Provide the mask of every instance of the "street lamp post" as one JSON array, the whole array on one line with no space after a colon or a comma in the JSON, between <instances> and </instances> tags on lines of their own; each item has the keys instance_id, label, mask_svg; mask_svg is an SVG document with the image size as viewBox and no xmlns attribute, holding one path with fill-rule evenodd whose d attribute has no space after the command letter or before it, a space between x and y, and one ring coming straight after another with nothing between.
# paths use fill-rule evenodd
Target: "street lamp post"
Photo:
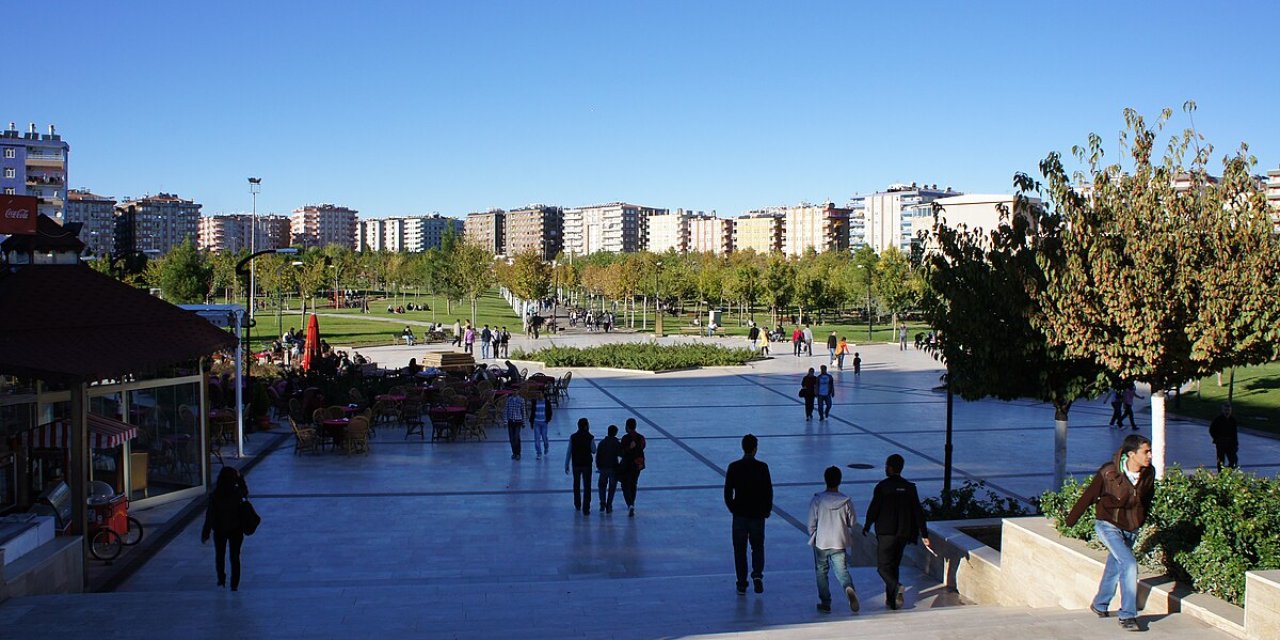
<instances>
[{"instance_id":1,"label":"street lamp post","mask_svg":"<svg viewBox=\"0 0 1280 640\"><path fill-rule=\"evenodd\" d=\"M250 234L250 250L251 254L256 253L256 199L261 187L261 178L249 177L248 180L252 201L251 225ZM256 282L254 265L250 261L249 288L249 316L251 321L254 317L255 313L256 289Z\"/></svg>"},{"instance_id":2,"label":"street lamp post","mask_svg":"<svg viewBox=\"0 0 1280 640\"><path fill-rule=\"evenodd\" d=\"M298 250L289 246L288 248L270 249L252 253L240 261L236 266L235 271L238 276L252 275L252 262L256 257L270 253L289 254L296 254ZM237 427L238 431L237 446L237 457L243 457L244 421L242 400L237 397ZM252 352L251 333L254 322L251 316L245 327L245 342L237 347L242 353L245 345L249 346L250 363L253 363ZM251 375L244 375L243 367L237 365L237 395L243 391L243 379L251 379ZM252 309L253 303L251 295L248 306Z\"/></svg>"},{"instance_id":3,"label":"street lamp post","mask_svg":"<svg viewBox=\"0 0 1280 640\"><path fill-rule=\"evenodd\" d=\"M655 282L654 293L655 315L655 337L662 337L663 333L663 321L659 301L660 297L659 284L659 277L663 262L660 260L655 262Z\"/></svg>"}]
</instances>

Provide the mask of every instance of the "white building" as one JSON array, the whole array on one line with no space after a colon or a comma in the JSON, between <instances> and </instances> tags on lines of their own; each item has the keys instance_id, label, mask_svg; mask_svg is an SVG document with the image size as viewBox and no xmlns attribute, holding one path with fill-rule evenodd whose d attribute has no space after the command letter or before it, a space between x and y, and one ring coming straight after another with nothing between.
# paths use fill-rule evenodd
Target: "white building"
<instances>
[{"instance_id":1,"label":"white building","mask_svg":"<svg viewBox=\"0 0 1280 640\"><path fill-rule=\"evenodd\" d=\"M437 214L371 219L362 219L357 222L357 251L423 252L441 245L445 234L451 231L461 238L463 225L461 220Z\"/></svg>"},{"instance_id":2,"label":"white building","mask_svg":"<svg viewBox=\"0 0 1280 640\"><path fill-rule=\"evenodd\" d=\"M940 208L938 215L948 228L958 228L963 225L967 230L981 229L988 232L994 230L1001 222L1001 208L1010 213L1014 211L1015 196L1007 194L968 194L937 199L929 205L918 205L929 208L929 214L910 218L912 238L919 238L921 233L931 235L935 219L933 210L935 206ZM1043 205L1039 199L1029 199L1030 207L1037 209ZM931 237L922 248L929 250L934 246Z\"/></svg>"},{"instance_id":3,"label":"white building","mask_svg":"<svg viewBox=\"0 0 1280 640\"><path fill-rule=\"evenodd\" d=\"M940 198L961 195L950 188L940 189L935 185L918 186L914 183L910 185L900 184L892 185L882 192L854 196L849 205L853 212L850 219L861 219L863 243L870 246L879 254L892 245L905 252L910 252L913 218L928 216L931 211L926 205Z\"/></svg>"},{"instance_id":4,"label":"white building","mask_svg":"<svg viewBox=\"0 0 1280 640\"><path fill-rule=\"evenodd\" d=\"M564 211L564 249L566 253L584 255L602 251L617 252L635 252L643 249L647 238L646 228L649 217L665 215L669 210L618 202L569 208Z\"/></svg>"}]
</instances>

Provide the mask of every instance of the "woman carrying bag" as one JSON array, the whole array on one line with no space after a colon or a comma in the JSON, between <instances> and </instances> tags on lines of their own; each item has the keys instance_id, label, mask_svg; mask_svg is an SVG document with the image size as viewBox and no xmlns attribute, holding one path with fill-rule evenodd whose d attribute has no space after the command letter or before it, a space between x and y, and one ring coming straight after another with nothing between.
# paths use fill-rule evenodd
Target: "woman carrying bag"
<instances>
[{"instance_id":1,"label":"woman carrying bag","mask_svg":"<svg viewBox=\"0 0 1280 640\"><path fill-rule=\"evenodd\" d=\"M247 485L237 469L224 466L219 473L215 487L209 500L201 537L202 544L207 542L212 532L216 550L217 586L221 587L226 585L225 559L228 543L230 544L231 590L237 592L241 574L240 553L245 534L256 528L256 514L252 514L252 507L246 507L248 494Z\"/></svg>"}]
</instances>

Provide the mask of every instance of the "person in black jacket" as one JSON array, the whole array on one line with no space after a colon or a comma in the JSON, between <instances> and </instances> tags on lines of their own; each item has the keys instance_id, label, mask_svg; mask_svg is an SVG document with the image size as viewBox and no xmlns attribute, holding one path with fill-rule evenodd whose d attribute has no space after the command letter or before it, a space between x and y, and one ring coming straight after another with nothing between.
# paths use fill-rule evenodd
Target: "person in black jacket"
<instances>
[{"instance_id":1,"label":"person in black jacket","mask_svg":"<svg viewBox=\"0 0 1280 640\"><path fill-rule=\"evenodd\" d=\"M905 463L901 455L893 454L887 457L885 465L886 479L878 483L874 490L873 497L867 509L863 531L865 537L873 523L876 531L878 572L885 584L886 606L891 609L900 609L904 603L903 587L899 581L899 569L906 545L915 543L917 535L926 547L932 552L925 518L915 485L900 477Z\"/></svg>"},{"instance_id":2,"label":"person in black jacket","mask_svg":"<svg viewBox=\"0 0 1280 640\"><path fill-rule=\"evenodd\" d=\"M598 491L600 503L600 512L612 514L612 505L617 486L617 478L616 473L622 453L621 445L617 437L618 429L617 425L609 425L606 437L602 439L597 446L596 455L596 465L599 476L598 481Z\"/></svg>"},{"instance_id":3,"label":"person in black jacket","mask_svg":"<svg viewBox=\"0 0 1280 640\"><path fill-rule=\"evenodd\" d=\"M240 553L245 534L241 520L241 504L248 496L247 484L236 468L224 466L220 472L213 492L209 499L201 537L202 544L207 542L212 531L216 550L217 587L225 586L226 581L225 560L228 543L230 543L231 590L237 592L241 574Z\"/></svg>"},{"instance_id":4,"label":"person in black jacket","mask_svg":"<svg viewBox=\"0 0 1280 640\"><path fill-rule=\"evenodd\" d=\"M579 418L578 423L578 430L569 437L569 446L566 452L565 473L569 474L572 467L573 481L573 490L575 510L580 510L584 515L590 513L591 501L591 470L593 454L597 451L594 437L589 430L589 422L587 418Z\"/></svg>"},{"instance_id":5,"label":"person in black jacket","mask_svg":"<svg viewBox=\"0 0 1280 640\"><path fill-rule=\"evenodd\" d=\"M725 478L724 495L725 503L732 515L732 537L737 581L736 586L739 595L746 594L747 578L747 545L751 546L751 575L756 593L763 593L764 541L765 521L772 512L773 489L768 465L755 459L759 440L754 435L748 434L742 438L743 457L729 465Z\"/></svg>"},{"instance_id":6,"label":"person in black jacket","mask_svg":"<svg viewBox=\"0 0 1280 640\"><path fill-rule=\"evenodd\" d=\"M1221 415L1214 418L1209 427L1209 432L1216 448L1217 468L1220 473L1224 465L1233 468L1238 467L1238 451L1239 447L1237 422L1233 415L1232 404L1224 403L1221 409Z\"/></svg>"}]
</instances>

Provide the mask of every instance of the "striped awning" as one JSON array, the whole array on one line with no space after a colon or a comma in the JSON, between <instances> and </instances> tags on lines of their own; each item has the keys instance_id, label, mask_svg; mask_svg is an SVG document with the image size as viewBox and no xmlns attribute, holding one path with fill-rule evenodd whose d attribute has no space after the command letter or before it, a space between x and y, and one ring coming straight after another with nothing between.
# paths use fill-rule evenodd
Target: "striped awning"
<instances>
[{"instance_id":1,"label":"striped awning","mask_svg":"<svg viewBox=\"0 0 1280 640\"><path fill-rule=\"evenodd\" d=\"M89 446L96 449L102 449L118 447L137 435L137 427L112 419L92 414L88 414ZM70 448L71 425L69 419L59 419L52 422L37 426L22 433L20 439L23 444L32 448Z\"/></svg>"}]
</instances>

